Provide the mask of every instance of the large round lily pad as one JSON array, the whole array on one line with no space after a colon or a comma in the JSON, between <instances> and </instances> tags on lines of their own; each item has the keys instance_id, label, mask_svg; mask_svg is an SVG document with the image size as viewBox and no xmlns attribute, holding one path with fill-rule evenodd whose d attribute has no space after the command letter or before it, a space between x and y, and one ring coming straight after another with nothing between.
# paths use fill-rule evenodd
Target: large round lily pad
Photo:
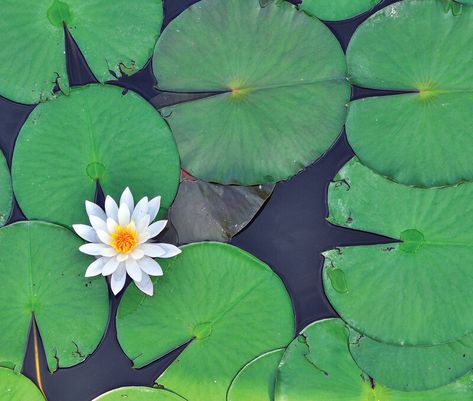
<instances>
[{"instance_id":1,"label":"large round lily pad","mask_svg":"<svg viewBox=\"0 0 473 401\"><path fill-rule=\"evenodd\" d=\"M129 187L137 198L161 195L164 209L168 208L176 193L179 181L179 156L170 130L154 108L138 95L130 91L123 96L121 88L104 85L92 85L71 90L71 94L38 105L28 118L18 137L13 160L12 173L15 192L21 208L28 218L46 220L69 225L86 221L84 202L95 198L97 180L105 193L117 199L125 187Z\"/></svg>"},{"instance_id":2,"label":"large round lily pad","mask_svg":"<svg viewBox=\"0 0 473 401\"><path fill-rule=\"evenodd\" d=\"M445 6L446 2L438 0L410 0L395 3L386 7L372 16L357 29L350 43L347 54L350 78L355 85L372 88L415 92L398 95L367 98L355 101L351 105L346 127L349 142L362 162L379 173L402 183L428 187L455 184L463 180L473 180L473 165L470 159L470 151L473 147L473 139L471 135L473 98L473 74L470 67L473 59L469 50L473 35L473 8L464 6L460 14Z\"/></svg>"},{"instance_id":3,"label":"large round lily pad","mask_svg":"<svg viewBox=\"0 0 473 401\"><path fill-rule=\"evenodd\" d=\"M117 331L120 344L137 369L146 365L186 342L190 343L182 353L155 382L187 399L194 400L221 401L225 399L227 390L235 376L246 363L264 352L286 346L293 337L294 321L291 300L281 280L270 268L251 255L233 246L217 243L198 243L183 247L180 256L161 262L165 275L155 281L155 297L146 297L133 287L129 287L120 304L117 317Z\"/></svg>"},{"instance_id":4,"label":"large round lily pad","mask_svg":"<svg viewBox=\"0 0 473 401\"><path fill-rule=\"evenodd\" d=\"M410 392L405 392L387 388L372 380L360 370L351 356L348 347L348 328L338 319L332 319L317 322L307 327L301 334L288 348L281 361L276 382L276 392L275 401L364 401L368 400L385 401L471 401L473 389L473 374L469 374L450 384L430 391Z\"/></svg>"},{"instance_id":5,"label":"large round lily pad","mask_svg":"<svg viewBox=\"0 0 473 401\"><path fill-rule=\"evenodd\" d=\"M10 173L4 155L0 150L0 227L6 224L10 216L12 207L13 196L11 182Z\"/></svg>"},{"instance_id":6,"label":"large round lily pad","mask_svg":"<svg viewBox=\"0 0 473 401\"><path fill-rule=\"evenodd\" d=\"M298 10L286 1L232 0L203 0L190 7L168 25L158 41L154 55L154 70L160 90L176 92L206 92L212 96L162 108L161 113L168 121L176 138L184 167L193 175L207 181L248 185L274 182L291 177L325 153L338 136L344 123L350 90L346 77L346 63L340 45L329 29L318 20Z\"/></svg>"},{"instance_id":7,"label":"large round lily pad","mask_svg":"<svg viewBox=\"0 0 473 401\"><path fill-rule=\"evenodd\" d=\"M68 81L66 65L64 26L71 32L96 77L100 81L110 80L124 72L130 73L143 67L152 54L152 50L160 31L162 16L162 0L111 1L81 0L4 0L2 4L2 23L0 27L0 95L15 101L25 103L34 103L54 97L53 90L57 82L62 89L68 87Z\"/></svg>"},{"instance_id":8,"label":"large round lily pad","mask_svg":"<svg viewBox=\"0 0 473 401\"><path fill-rule=\"evenodd\" d=\"M28 378L9 369L0 367L0 399L7 401L45 401L45 400L40 391Z\"/></svg>"},{"instance_id":9,"label":"large round lily pad","mask_svg":"<svg viewBox=\"0 0 473 401\"><path fill-rule=\"evenodd\" d=\"M48 223L34 222L22 222L0 228L0 320L2 329L0 331L0 361L4 364L8 362L20 370L22 365L32 320L35 318L43 343L50 371L80 363L95 350L103 335L107 324L109 309L107 285L104 280L89 280L84 277L85 268L91 263L91 258L80 253L77 248L83 243L68 229Z\"/></svg>"},{"instance_id":10,"label":"large round lily pad","mask_svg":"<svg viewBox=\"0 0 473 401\"><path fill-rule=\"evenodd\" d=\"M469 335L455 342L425 347L401 346L382 343L361 335L352 330L350 334L350 351L359 367L377 381L388 387L406 391L432 389L445 385L462 376L473 368L473 335Z\"/></svg>"},{"instance_id":11,"label":"large round lily pad","mask_svg":"<svg viewBox=\"0 0 473 401\"><path fill-rule=\"evenodd\" d=\"M151 388L143 387L124 387L106 393L94 399L93 401L124 401L124 399L127 401L184 401L184 399L173 393L169 391L155 389Z\"/></svg>"},{"instance_id":12,"label":"large round lily pad","mask_svg":"<svg viewBox=\"0 0 473 401\"><path fill-rule=\"evenodd\" d=\"M346 247L325 252L324 284L326 293L331 303L344 320L359 332L382 342L404 345L432 345L453 341L473 332L473 299L470 294L473 283L473 229L470 222L473 218L473 184L464 184L453 187L430 189L413 188L399 184L376 174L354 158L340 171L329 189L329 221L340 226L371 232L393 238L393 243L378 245Z\"/></svg>"},{"instance_id":13,"label":"large round lily pad","mask_svg":"<svg viewBox=\"0 0 473 401\"><path fill-rule=\"evenodd\" d=\"M299 7L306 12L323 20L332 21L345 20L360 14L372 8L382 0L303 0Z\"/></svg>"},{"instance_id":14,"label":"large round lily pad","mask_svg":"<svg viewBox=\"0 0 473 401\"><path fill-rule=\"evenodd\" d=\"M283 354L284 349L278 349L264 354L258 357L246 365L238 374L233 381L229 389L227 397L227 401L273 401L276 376L278 366Z\"/></svg>"}]
</instances>

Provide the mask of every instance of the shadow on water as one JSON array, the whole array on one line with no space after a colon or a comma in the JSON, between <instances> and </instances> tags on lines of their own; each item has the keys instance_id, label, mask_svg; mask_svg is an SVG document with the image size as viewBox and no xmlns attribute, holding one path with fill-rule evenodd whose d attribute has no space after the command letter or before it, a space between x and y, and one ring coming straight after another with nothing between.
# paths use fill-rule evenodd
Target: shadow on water
<instances>
[{"instance_id":1,"label":"shadow on water","mask_svg":"<svg viewBox=\"0 0 473 401\"><path fill-rule=\"evenodd\" d=\"M322 259L320 252L339 246L390 242L387 238L332 226L325 219L327 215L326 192L328 184L343 164L352 157L353 153L344 133L325 156L289 181L278 184L273 195L251 224L231 242L250 252L269 264L283 279L293 299L297 318L297 330L316 320L336 315L324 295L321 280ZM44 352L40 345L40 359L42 363L43 384L49 401L87 401L102 393L114 388L130 385L152 385L154 381L184 349L185 345L171 352L163 358L140 370L133 370L131 361L123 354L117 341L114 320L119 300L111 295L110 305L112 318L105 336L97 351L83 363L73 368L61 369L52 375L47 370ZM121 78L114 84L139 93L157 108L204 95L196 94L171 95L157 90L150 61L143 69L130 77ZM4 152L10 165L16 138L21 127L35 106L14 103L0 97L0 147ZM97 82L94 77L73 39L66 30L67 65L71 86ZM368 17L368 13L351 20L327 24L345 49L356 27ZM165 25L196 0L164 0ZM24 366L24 373L31 378L35 378L34 351L33 341L30 335ZM390 92L375 91L354 87L353 98L390 94ZM10 222L26 219L16 203ZM395 1L384 0L375 10ZM103 195L98 187L98 201L103 203Z\"/></svg>"}]
</instances>

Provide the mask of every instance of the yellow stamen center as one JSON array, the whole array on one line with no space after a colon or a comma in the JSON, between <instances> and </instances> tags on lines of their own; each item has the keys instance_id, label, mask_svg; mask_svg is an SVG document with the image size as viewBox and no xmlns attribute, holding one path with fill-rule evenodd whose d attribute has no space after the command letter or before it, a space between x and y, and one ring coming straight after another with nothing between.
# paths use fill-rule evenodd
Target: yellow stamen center
<instances>
[{"instance_id":1,"label":"yellow stamen center","mask_svg":"<svg viewBox=\"0 0 473 401\"><path fill-rule=\"evenodd\" d=\"M133 226L129 225L123 227L118 225L112 235L112 241L110 245L114 248L117 252L126 254L130 253L134 250L138 243L138 233Z\"/></svg>"}]
</instances>

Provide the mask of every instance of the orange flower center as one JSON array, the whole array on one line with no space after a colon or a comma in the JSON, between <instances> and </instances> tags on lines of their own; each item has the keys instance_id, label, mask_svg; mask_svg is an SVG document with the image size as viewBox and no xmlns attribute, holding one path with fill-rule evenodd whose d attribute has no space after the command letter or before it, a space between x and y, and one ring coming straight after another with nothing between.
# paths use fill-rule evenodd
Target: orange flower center
<instances>
[{"instance_id":1,"label":"orange flower center","mask_svg":"<svg viewBox=\"0 0 473 401\"><path fill-rule=\"evenodd\" d=\"M126 254L130 253L134 250L138 243L138 232L132 227L129 225L124 227L120 226L117 226L115 231L112 235L112 241L110 245L114 248L117 252Z\"/></svg>"}]
</instances>

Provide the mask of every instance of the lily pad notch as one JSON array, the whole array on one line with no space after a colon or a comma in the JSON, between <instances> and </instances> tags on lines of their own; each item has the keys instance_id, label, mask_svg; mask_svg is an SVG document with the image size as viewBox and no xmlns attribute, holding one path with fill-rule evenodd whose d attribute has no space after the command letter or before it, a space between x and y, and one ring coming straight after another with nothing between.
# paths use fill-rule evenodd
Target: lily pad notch
<instances>
[{"instance_id":1,"label":"lily pad notch","mask_svg":"<svg viewBox=\"0 0 473 401\"><path fill-rule=\"evenodd\" d=\"M0 150L0 227L4 226L7 222L10 216L12 211L13 201L13 193L11 181L10 172L5 158L2 152Z\"/></svg>"}]
</instances>

